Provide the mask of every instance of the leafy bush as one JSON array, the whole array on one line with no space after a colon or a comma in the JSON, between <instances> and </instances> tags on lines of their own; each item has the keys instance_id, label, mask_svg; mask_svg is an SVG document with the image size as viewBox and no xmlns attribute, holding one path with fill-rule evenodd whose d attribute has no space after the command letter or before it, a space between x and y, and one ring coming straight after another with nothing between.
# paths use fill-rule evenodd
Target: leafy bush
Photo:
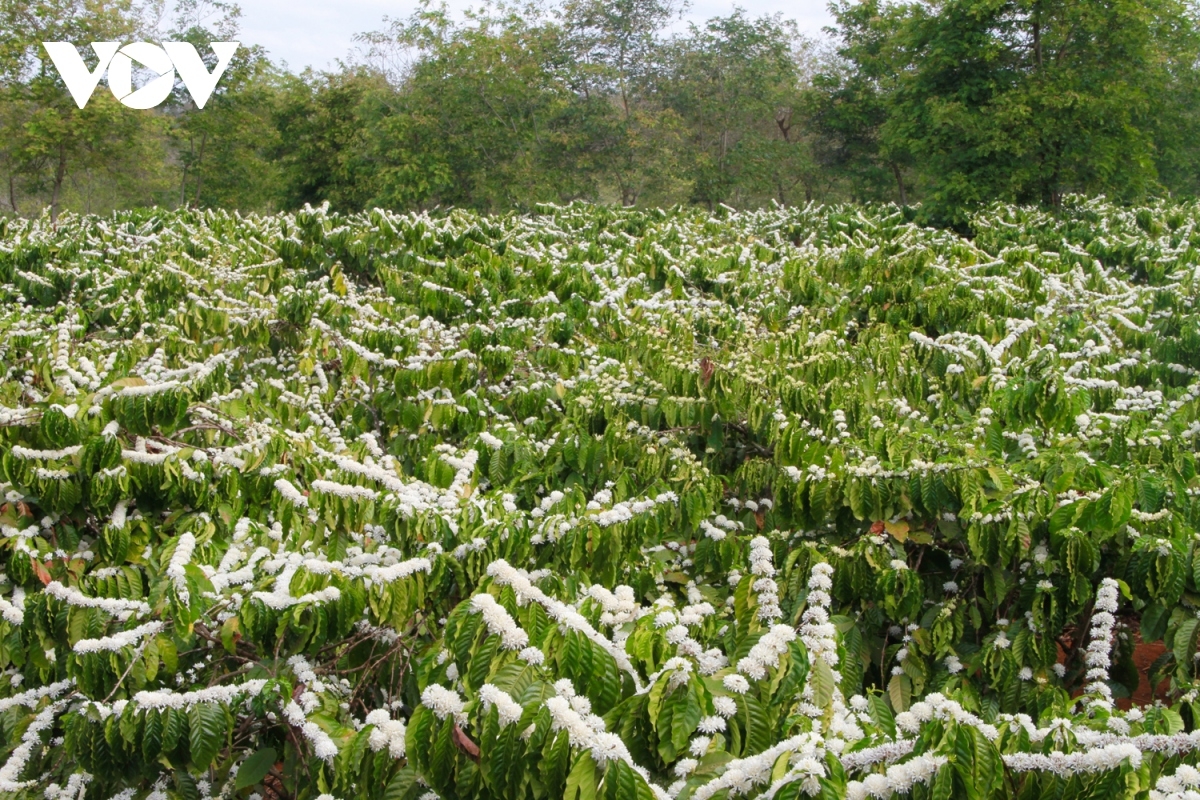
<instances>
[{"instance_id":1,"label":"leafy bush","mask_svg":"<svg viewBox=\"0 0 1200 800\"><path fill-rule=\"evenodd\" d=\"M1131 210L1076 199L1062 215L998 206L975 220L975 239L913 226L896 208L831 207L757 212L627 211L576 205L526 217L331 215L320 209L268 218L196 211L0 222L0 546L7 568L0 590L1 791L24 797L560 798L890 797L1180 797L1197 787L1200 558L1197 554L1200 327L1194 308L1200 271L1200 206L1166 204ZM1164 701L1132 709L1125 701L1146 681ZM1149 671L1133 661L1138 644L1164 642Z\"/></svg>"}]
</instances>

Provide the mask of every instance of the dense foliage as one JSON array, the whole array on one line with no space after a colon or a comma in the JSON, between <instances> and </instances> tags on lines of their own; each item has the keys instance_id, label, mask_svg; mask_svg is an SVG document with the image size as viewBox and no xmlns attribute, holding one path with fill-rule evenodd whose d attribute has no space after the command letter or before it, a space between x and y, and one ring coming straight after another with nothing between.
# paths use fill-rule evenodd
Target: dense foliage
<instances>
[{"instance_id":1,"label":"dense foliage","mask_svg":"<svg viewBox=\"0 0 1200 800\"><path fill-rule=\"evenodd\" d=\"M1199 345L1200 205L1128 209L1070 199L1061 215L998 205L974 220L974 239L912 225L897 207L829 207L715 215L551 206L534 216L333 215L322 209L265 217L196 211L0 222L0 643L0 793L25 798L522 798L927 797L1178 797L1200 785L1197 692ZM1131 662L1138 641L1166 643L1148 676ZM1123 700L1148 679L1164 701L1131 710Z\"/></svg>"},{"instance_id":2,"label":"dense foliage","mask_svg":"<svg viewBox=\"0 0 1200 800\"><path fill-rule=\"evenodd\" d=\"M757 207L847 200L919 203L924 220L963 228L968 215L992 201L1057 205L1067 193L1101 194L1130 204L1155 196L1195 197L1200 183L1200 14L1189 0L947 0L938 3L849 0L836 4L830 38L804 36L790 19L735 12L684 27L675 0L558 0L514 6L491 2L468 15L453 15L432 2L362 38L335 70L296 73L239 35L237 6L221 0L176 0L174 20L165 22L161 3L91 3L80 0L6 0L0 7L0 211L34 217L44 208L94 212L141 206L292 210L329 201L332 210L467 208L481 212L531 211L541 202L589 201L632 206ZM85 110L77 110L40 42L71 41L93 60L87 41L188 40L213 61L208 42L242 40L244 46L204 109L197 109L182 85L160 110L143 113L121 107L102 84Z\"/></svg>"},{"instance_id":3,"label":"dense foliage","mask_svg":"<svg viewBox=\"0 0 1200 800\"><path fill-rule=\"evenodd\" d=\"M1173 0L1143 0L1133 3L1098 3L1069 0L947 0L938 4L868 1L837 4L839 51L851 67L843 72L829 71L819 76L819 126L831 134L840 160L864 188L895 178L901 199L910 180L931 218L961 221L980 204L999 199L1057 206L1065 192L1103 193L1129 202L1141 197L1157 183L1194 196L1200 187L1190 132L1200 105L1200 74L1195 67L1200 46L1195 4Z\"/></svg>"}]
</instances>

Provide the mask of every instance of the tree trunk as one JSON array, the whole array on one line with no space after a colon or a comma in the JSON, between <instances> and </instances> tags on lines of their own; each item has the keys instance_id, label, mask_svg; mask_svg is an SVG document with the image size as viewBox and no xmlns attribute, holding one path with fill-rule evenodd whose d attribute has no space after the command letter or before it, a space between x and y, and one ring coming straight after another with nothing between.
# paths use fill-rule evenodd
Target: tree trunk
<instances>
[{"instance_id":1,"label":"tree trunk","mask_svg":"<svg viewBox=\"0 0 1200 800\"><path fill-rule=\"evenodd\" d=\"M56 223L58 214L58 208L62 185L65 177L66 167L66 158L65 145L60 145L58 162L56 167L51 202L51 219L52 223Z\"/></svg>"},{"instance_id":2,"label":"tree trunk","mask_svg":"<svg viewBox=\"0 0 1200 800\"><path fill-rule=\"evenodd\" d=\"M15 177L10 173L8 183L8 199L14 215L19 215L15 194Z\"/></svg>"},{"instance_id":3,"label":"tree trunk","mask_svg":"<svg viewBox=\"0 0 1200 800\"><path fill-rule=\"evenodd\" d=\"M1035 58L1035 62L1040 72L1043 65L1043 57L1042 52L1040 22L1035 22L1033 26L1033 38Z\"/></svg>"},{"instance_id":4,"label":"tree trunk","mask_svg":"<svg viewBox=\"0 0 1200 800\"><path fill-rule=\"evenodd\" d=\"M198 169L196 178L197 182L194 198L193 205L198 207L200 199L203 181L203 172ZM207 130L202 136L198 155L196 161L197 167L202 163L207 137Z\"/></svg>"},{"instance_id":5,"label":"tree trunk","mask_svg":"<svg viewBox=\"0 0 1200 800\"><path fill-rule=\"evenodd\" d=\"M186 208L187 204L186 185L188 170L187 162L185 161L182 168L180 190L179 200L178 204L180 208Z\"/></svg>"},{"instance_id":6,"label":"tree trunk","mask_svg":"<svg viewBox=\"0 0 1200 800\"><path fill-rule=\"evenodd\" d=\"M779 109L776 113L776 123L783 136L784 141L790 143L791 113L791 109Z\"/></svg>"},{"instance_id":7,"label":"tree trunk","mask_svg":"<svg viewBox=\"0 0 1200 800\"><path fill-rule=\"evenodd\" d=\"M908 205L907 201L906 192L901 172L898 165L894 161L891 165L893 173L896 179L898 188L900 205L904 207Z\"/></svg>"}]
</instances>

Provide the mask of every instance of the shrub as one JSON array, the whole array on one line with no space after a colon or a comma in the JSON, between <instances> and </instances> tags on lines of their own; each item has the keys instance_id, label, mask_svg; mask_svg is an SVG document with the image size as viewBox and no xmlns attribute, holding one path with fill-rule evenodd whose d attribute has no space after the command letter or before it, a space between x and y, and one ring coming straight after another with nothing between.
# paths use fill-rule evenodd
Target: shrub
<instances>
[{"instance_id":1,"label":"shrub","mask_svg":"<svg viewBox=\"0 0 1200 800\"><path fill-rule=\"evenodd\" d=\"M1197 503L1199 206L1162 204L1131 210L1077 198L1061 215L997 206L974 220L974 240L909 224L895 207L828 207L744 213L549 207L537 216L332 215L320 208L266 218L214 212L144 212L6 223L0 243L0 559L2 792L31 797L559 798L913 797L1180 797L1199 788L1197 714ZM1147 670L1137 644L1162 641L1161 655ZM1138 689L1162 702L1128 708Z\"/></svg>"}]
</instances>

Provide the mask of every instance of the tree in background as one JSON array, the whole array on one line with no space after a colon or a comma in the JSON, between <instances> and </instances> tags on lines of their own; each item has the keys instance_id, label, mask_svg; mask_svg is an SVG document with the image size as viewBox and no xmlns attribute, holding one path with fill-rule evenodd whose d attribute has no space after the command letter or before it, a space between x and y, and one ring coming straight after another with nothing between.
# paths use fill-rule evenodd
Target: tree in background
<instances>
[{"instance_id":1,"label":"tree in background","mask_svg":"<svg viewBox=\"0 0 1200 800\"><path fill-rule=\"evenodd\" d=\"M489 210L531 207L535 202L595 198L594 165L585 138L591 115L563 78L569 65L562 29L533 6L518 11L503 7L487 8L469 15L464 24L453 23L444 10L425 8L390 29L394 41L418 54L393 99L371 110L372 136L369 152L381 173L375 201L390 205L457 205Z\"/></svg>"},{"instance_id":2,"label":"tree in background","mask_svg":"<svg viewBox=\"0 0 1200 800\"><path fill-rule=\"evenodd\" d=\"M84 210L98 210L131 203L150 204L159 199L166 158L161 146L162 120L150 115L129 114L108 92L97 90L85 108L79 110L40 43L44 41L126 41L139 38L151 23L150 9L138 7L129 0L96 4L81 0L8 0L0 8L0 174L4 177L5 199L14 213L19 212L27 194L31 212L45 203L54 218L70 192L76 204ZM96 56L88 46L82 53L89 68L95 68Z\"/></svg>"},{"instance_id":3,"label":"tree in background","mask_svg":"<svg viewBox=\"0 0 1200 800\"><path fill-rule=\"evenodd\" d=\"M732 16L710 20L703 29L693 25L688 35L671 41L665 62L667 72L659 83L662 102L684 121L689 159L685 169L692 187L689 200L711 207L715 204L754 205L773 199L785 204L792 200L793 190L801 184L804 199L813 199L814 190L811 147L792 113L800 102L801 78L795 50L803 44L794 24L775 16L752 20L738 9Z\"/></svg>"},{"instance_id":4,"label":"tree in background","mask_svg":"<svg viewBox=\"0 0 1200 800\"><path fill-rule=\"evenodd\" d=\"M329 71L294 74L275 67L259 47L241 47L205 108L199 110L181 83L164 107L143 112L122 107L102 87L83 111L75 106L39 42L178 39L193 43L212 68L211 41L236 39L240 11L228 0L175 0L173 25L162 24L163 1L5 0L0 5L0 210L17 214L149 205L273 209L328 202L337 210L469 208L496 213L576 200L644 206L692 203L708 207L837 200L897 202L931 222L961 226L970 210L995 199L1056 207L1067 192L1103 193L1120 201L1200 192L1200 23L1192 0L838 0L828 43L806 39L783 17L753 18L741 11L672 33L677 0L546 0L513 7L498 0L457 19L428 0L407 18L359 38L368 51Z\"/></svg>"},{"instance_id":5,"label":"tree in background","mask_svg":"<svg viewBox=\"0 0 1200 800\"><path fill-rule=\"evenodd\" d=\"M286 78L273 116L277 135L271 156L280 176L277 198L281 207L294 208L310 203L315 205L328 201L336 209L357 210L366 206L372 198L378 177L367 155L373 144L364 109L372 95L391 93L382 75L365 70L345 70L339 73L319 74L307 70L302 75Z\"/></svg>"},{"instance_id":6,"label":"tree in background","mask_svg":"<svg viewBox=\"0 0 1200 800\"><path fill-rule=\"evenodd\" d=\"M639 200L660 203L674 201L687 182L680 173L683 122L670 107L656 101L657 86L669 68L662 32L681 12L674 0L567 0L559 11L570 56L567 76L571 89L592 108L587 131L600 163L603 178L614 188L621 205L635 205Z\"/></svg>"},{"instance_id":7,"label":"tree in background","mask_svg":"<svg viewBox=\"0 0 1200 800\"><path fill-rule=\"evenodd\" d=\"M890 103L904 67L905 54L897 49L897 33L905 11L877 0L843 1L832 7L838 25L832 31L836 36L837 52L819 65L804 103L807 118L817 138L817 157L826 171L842 178L851 199L858 201L894 201L906 206L909 199L905 175L912 162L903 142L883 138L883 127L891 115Z\"/></svg>"},{"instance_id":8,"label":"tree in background","mask_svg":"<svg viewBox=\"0 0 1200 800\"><path fill-rule=\"evenodd\" d=\"M846 162L861 171L892 165L903 196L902 169L912 166L929 219L961 223L965 210L996 199L1056 206L1067 192L1103 193L1130 201L1165 187L1194 185L1194 176L1159 174L1159 163L1194 170L1194 162L1181 152L1182 130L1194 130L1195 113L1177 101L1179 91L1194 86L1198 55L1195 10L1176 0L944 0L934 4L912 3L888 6L869 0L856 4L844 3L835 9L846 72L826 78L822 119L837 141Z\"/></svg>"},{"instance_id":9,"label":"tree in background","mask_svg":"<svg viewBox=\"0 0 1200 800\"><path fill-rule=\"evenodd\" d=\"M276 147L278 133L272 114L278 102L281 77L260 46L240 47L202 110L198 108L180 81L164 110L171 121L170 135L178 160L178 205L248 208L267 208L275 202L279 169L269 156ZM165 37L172 41L187 41L194 46L210 72L217 63L210 42L238 40L239 7L219 0L178 0L174 27Z\"/></svg>"}]
</instances>

